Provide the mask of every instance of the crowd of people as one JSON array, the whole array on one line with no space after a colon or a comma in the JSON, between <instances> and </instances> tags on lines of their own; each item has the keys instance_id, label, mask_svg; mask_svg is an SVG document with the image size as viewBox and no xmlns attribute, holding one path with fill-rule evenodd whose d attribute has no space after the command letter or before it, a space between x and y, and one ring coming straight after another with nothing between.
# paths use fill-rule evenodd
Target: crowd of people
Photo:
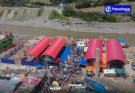
<instances>
[{"instance_id":1,"label":"crowd of people","mask_svg":"<svg viewBox=\"0 0 135 93\"><path fill-rule=\"evenodd\" d=\"M54 64L50 66L49 64L44 68L48 69L46 71L45 77L44 84L40 92L43 93L49 93L50 90L51 92L50 87L52 86L52 82L55 81L57 81L59 85L59 87L67 86L64 84L68 84L67 83L71 77L75 77L76 79L76 77L80 72L81 74L81 68L79 63L81 58L81 54L82 50L76 46L71 46L71 51L66 61L61 61L56 65L54 65ZM75 82L77 81L73 81L71 83Z\"/></svg>"}]
</instances>

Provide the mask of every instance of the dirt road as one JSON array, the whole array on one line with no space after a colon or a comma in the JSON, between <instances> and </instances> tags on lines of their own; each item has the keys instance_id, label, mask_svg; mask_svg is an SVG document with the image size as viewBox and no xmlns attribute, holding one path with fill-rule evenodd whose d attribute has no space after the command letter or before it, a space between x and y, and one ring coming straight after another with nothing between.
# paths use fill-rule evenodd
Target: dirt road
<instances>
[{"instance_id":1,"label":"dirt road","mask_svg":"<svg viewBox=\"0 0 135 93\"><path fill-rule=\"evenodd\" d=\"M125 38L127 42L131 44L135 44L134 39L135 41L135 35L133 34L118 34L118 33L116 34L112 33L114 34L110 33L105 33L89 32L78 32L59 30L52 29L46 28L37 28L28 26L24 26L8 25L4 25L0 24L0 31L11 32L14 34L27 35L40 35L53 36L51 37L58 36L67 36L76 37L83 38L81 37L86 38L100 38L98 37L103 36L105 38L116 38L121 37Z\"/></svg>"}]
</instances>

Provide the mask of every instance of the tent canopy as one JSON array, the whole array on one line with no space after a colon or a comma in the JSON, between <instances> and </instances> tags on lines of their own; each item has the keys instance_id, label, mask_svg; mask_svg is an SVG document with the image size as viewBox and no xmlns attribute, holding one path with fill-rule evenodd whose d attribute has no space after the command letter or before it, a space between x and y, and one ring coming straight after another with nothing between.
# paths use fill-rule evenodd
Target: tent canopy
<instances>
[{"instance_id":1,"label":"tent canopy","mask_svg":"<svg viewBox=\"0 0 135 93\"><path fill-rule=\"evenodd\" d=\"M96 48L99 48L100 50L100 61L102 58L102 40L98 39L92 39L89 41L88 48L85 58L88 60L89 59L95 59L96 57Z\"/></svg>"},{"instance_id":2,"label":"tent canopy","mask_svg":"<svg viewBox=\"0 0 135 93\"><path fill-rule=\"evenodd\" d=\"M118 38L118 39L120 43L125 44L126 42L124 38Z\"/></svg>"},{"instance_id":3,"label":"tent canopy","mask_svg":"<svg viewBox=\"0 0 135 93\"><path fill-rule=\"evenodd\" d=\"M44 56L49 56L53 58L54 60L55 58L58 54L62 48L63 48L66 43L66 39L62 37L59 37L55 39L52 43L47 49L48 50L44 51L45 52L41 55Z\"/></svg>"},{"instance_id":4,"label":"tent canopy","mask_svg":"<svg viewBox=\"0 0 135 93\"><path fill-rule=\"evenodd\" d=\"M61 57L60 58L61 61L65 61L67 58L71 50L71 46L66 46L64 51Z\"/></svg>"},{"instance_id":5,"label":"tent canopy","mask_svg":"<svg viewBox=\"0 0 135 93\"><path fill-rule=\"evenodd\" d=\"M111 39L106 41L106 46L107 58L107 62L110 62L116 60L120 60L116 62L120 62L125 63L126 61L125 62L125 58L120 42L118 40L114 39Z\"/></svg>"},{"instance_id":6,"label":"tent canopy","mask_svg":"<svg viewBox=\"0 0 135 93\"><path fill-rule=\"evenodd\" d=\"M80 65L86 65L87 63L86 59L83 57L82 57L80 61Z\"/></svg>"},{"instance_id":7,"label":"tent canopy","mask_svg":"<svg viewBox=\"0 0 135 93\"><path fill-rule=\"evenodd\" d=\"M40 53L46 48L47 48L47 47L52 40L50 37L45 37L41 39L35 46L30 49L29 49L27 53L35 57L39 56Z\"/></svg>"}]
</instances>

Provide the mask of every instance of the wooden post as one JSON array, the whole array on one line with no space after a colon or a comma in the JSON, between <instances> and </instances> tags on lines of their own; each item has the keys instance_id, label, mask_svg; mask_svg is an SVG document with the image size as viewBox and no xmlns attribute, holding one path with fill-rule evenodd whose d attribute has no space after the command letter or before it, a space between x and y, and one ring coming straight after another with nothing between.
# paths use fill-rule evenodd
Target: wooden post
<instances>
[{"instance_id":1,"label":"wooden post","mask_svg":"<svg viewBox=\"0 0 135 93\"><path fill-rule=\"evenodd\" d=\"M100 66L99 68L100 56L100 49L98 48L96 48L96 64L95 71L96 69L95 78L96 80L99 76L99 72Z\"/></svg>"}]
</instances>

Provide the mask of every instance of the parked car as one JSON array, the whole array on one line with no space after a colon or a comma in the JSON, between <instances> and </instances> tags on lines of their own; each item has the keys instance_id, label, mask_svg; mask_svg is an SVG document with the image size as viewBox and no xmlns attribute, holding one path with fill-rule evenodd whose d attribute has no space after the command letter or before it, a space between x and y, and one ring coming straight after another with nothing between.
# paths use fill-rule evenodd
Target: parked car
<instances>
[{"instance_id":1,"label":"parked car","mask_svg":"<svg viewBox=\"0 0 135 93\"><path fill-rule=\"evenodd\" d=\"M132 69L135 70L135 62L132 62L131 65Z\"/></svg>"}]
</instances>

